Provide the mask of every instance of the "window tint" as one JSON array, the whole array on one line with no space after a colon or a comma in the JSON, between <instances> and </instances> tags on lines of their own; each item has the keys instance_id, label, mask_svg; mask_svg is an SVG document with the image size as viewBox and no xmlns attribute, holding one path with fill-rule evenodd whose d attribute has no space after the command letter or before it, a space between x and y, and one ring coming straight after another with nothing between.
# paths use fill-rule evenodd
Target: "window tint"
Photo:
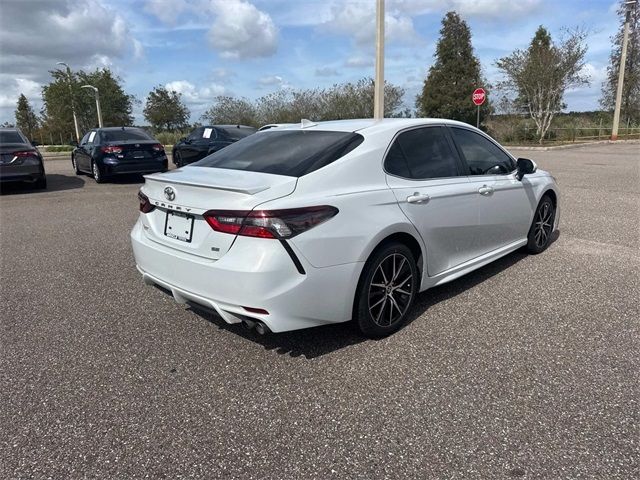
<instances>
[{"instance_id":1,"label":"window tint","mask_svg":"<svg viewBox=\"0 0 640 480\"><path fill-rule=\"evenodd\" d=\"M80 145L85 145L88 141L89 136L91 132L87 132L83 138L82 139L80 143Z\"/></svg>"},{"instance_id":2,"label":"window tint","mask_svg":"<svg viewBox=\"0 0 640 480\"><path fill-rule=\"evenodd\" d=\"M251 135L192 164L194 166L243 170L299 177L323 167L343 156L358 146L364 140L361 135L349 132L319 131L274 131Z\"/></svg>"},{"instance_id":3,"label":"window tint","mask_svg":"<svg viewBox=\"0 0 640 480\"><path fill-rule=\"evenodd\" d=\"M515 169L515 162L503 151L493 143L482 136L469 130L460 128L452 128L455 140L458 146L461 150L469 167L471 175L496 175L509 173Z\"/></svg>"},{"instance_id":4,"label":"window tint","mask_svg":"<svg viewBox=\"0 0 640 480\"><path fill-rule=\"evenodd\" d=\"M17 130L0 130L0 144L15 143L19 144L23 144L27 143L20 134Z\"/></svg>"},{"instance_id":5,"label":"window tint","mask_svg":"<svg viewBox=\"0 0 640 480\"><path fill-rule=\"evenodd\" d=\"M223 132L232 140L238 140L246 137L256 132L256 130L251 128L226 127L225 127L220 129Z\"/></svg>"},{"instance_id":6,"label":"window tint","mask_svg":"<svg viewBox=\"0 0 640 480\"><path fill-rule=\"evenodd\" d=\"M407 178L418 179L440 178L458 176L457 162L453 152L445 136L444 127L429 127L410 130L399 135L392 146L385 160L385 168L388 173Z\"/></svg>"},{"instance_id":7,"label":"window tint","mask_svg":"<svg viewBox=\"0 0 640 480\"><path fill-rule=\"evenodd\" d=\"M137 141L135 140L144 141L152 140L154 139L142 130L136 129L126 129L124 130L120 129L118 130L103 130L101 133L102 140L105 142L132 141Z\"/></svg>"}]
</instances>

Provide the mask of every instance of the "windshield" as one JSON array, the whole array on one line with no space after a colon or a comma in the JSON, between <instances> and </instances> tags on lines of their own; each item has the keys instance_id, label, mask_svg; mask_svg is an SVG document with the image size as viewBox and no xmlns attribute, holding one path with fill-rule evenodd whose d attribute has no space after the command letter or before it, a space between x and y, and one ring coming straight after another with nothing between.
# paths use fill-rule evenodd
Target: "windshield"
<instances>
[{"instance_id":1,"label":"windshield","mask_svg":"<svg viewBox=\"0 0 640 480\"><path fill-rule=\"evenodd\" d=\"M7 144L11 143L26 144L26 140L20 135L18 131L14 130L0 130L0 144Z\"/></svg>"},{"instance_id":2,"label":"windshield","mask_svg":"<svg viewBox=\"0 0 640 480\"><path fill-rule=\"evenodd\" d=\"M128 129L124 130L104 130L101 132L101 136L104 142L131 141L144 141L153 140L153 138L145 132L141 130L133 129Z\"/></svg>"},{"instance_id":3,"label":"windshield","mask_svg":"<svg viewBox=\"0 0 640 480\"><path fill-rule=\"evenodd\" d=\"M361 135L349 132L319 131L296 131L282 131L260 132L247 137L192 164L194 166L242 170L299 177L312 172L329 164L345 155L355 148L364 140Z\"/></svg>"}]
</instances>

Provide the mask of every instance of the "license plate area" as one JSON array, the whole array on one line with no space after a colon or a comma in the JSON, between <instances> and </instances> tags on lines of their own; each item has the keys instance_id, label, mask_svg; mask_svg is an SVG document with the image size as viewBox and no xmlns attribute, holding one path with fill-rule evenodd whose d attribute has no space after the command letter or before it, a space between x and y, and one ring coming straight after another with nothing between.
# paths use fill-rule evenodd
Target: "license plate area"
<instances>
[{"instance_id":1,"label":"license plate area","mask_svg":"<svg viewBox=\"0 0 640 480\"><path fill-rule=\"evenodd\" d=\"M193 229L195 217L185 213L168 210L166 216L164 232L164 236L188 243L192 242Z\"/></svg>"}]
</instances>

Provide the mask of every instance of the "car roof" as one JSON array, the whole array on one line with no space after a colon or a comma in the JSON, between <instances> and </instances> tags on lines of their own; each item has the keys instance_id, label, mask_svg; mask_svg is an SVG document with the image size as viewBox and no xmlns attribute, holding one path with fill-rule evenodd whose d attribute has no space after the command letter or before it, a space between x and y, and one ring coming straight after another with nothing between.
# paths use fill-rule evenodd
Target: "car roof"
<instances>
[{"instance_id":1,"label":"car roof","mask_svg":"<svg viewBox=\"0 0 640 480\"><path fill-rule=\"evenodd\" d=\"M356 119L314 122L305 121L300 123L280 127L276 130L307 130L332 131L369 133L377 133L387 131L394 131L415 126L430 125L439 125L446 124L470 127L470 125L462 122L447 119L429 118L387 118L383 119ZM307 125L303 127L303 122Z\"/></svg>"},{"instance_id":2,"label":"car roof","mask_svg":"<svg viewBox=\"0 0 640 480\"><path fill-rule=\"evenodd\" d=\"M118 131L134 129L138 130L142 130L144 129L140 127L128 126L123 126L119 127L107 127L97 128L94 130L107 131Z\"/></svg>"}]
</instances>

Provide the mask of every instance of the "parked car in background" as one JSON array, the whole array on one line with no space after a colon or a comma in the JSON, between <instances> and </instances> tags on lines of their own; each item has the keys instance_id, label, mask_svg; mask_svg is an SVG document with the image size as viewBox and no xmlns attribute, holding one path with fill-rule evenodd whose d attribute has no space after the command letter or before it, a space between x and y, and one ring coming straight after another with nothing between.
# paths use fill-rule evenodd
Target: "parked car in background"
<instances>
[{"instance_id":1,"label":"parked car in background","mask_svg":"<svg viewBox=\"0 0 640 480\"><path fill-rule=\"evenodd\" d=\"M191 302L215 310L226 322L253 325L259 332L291 330L353 319L365 336L390 335L404 324L418 292L457 278L524 246L533 254L546 250L559 219L559 192L553 177L526 158L516 159L485 133L464 123L437 119L367 119L312 123L271 129L244 139L184 169L148 176L139 193L141 214L131 234L134 257L145 282L165 287L181 303Z\"/></svg>"},{"instance_id":2,"label":"parked car in background","mask_svg":"<svg viewBox=\"0 0 640 480\"><path fill-rule=\"evenodd\" d=\"M141 174L163 172L168 169L168 161L163 145L145 131L134 127L110 127L93 129L85 134L80 143L72 152L71 161L76 174L87 173L92 175L97 183L102 183L112 176L122 174Z\"/></svg>"},{"instance_id":3,"label":"parked car in background","mask_svg":"<svg viewBox=\"0 0 640 480\"><path fill-rule=\"evenodd\" d=\"M43 158L38 150L24 135L18 128L0 128L0 183L19 182L24 182L30 184L39 189L45 189L47 184Z\"/></svg>"},{"instance_id":4,"label":"parked car in background","mask_svg":"<svg viewBox=\"0 0 640 480\"><path fill-rule=\"evenodd\" d=\"M231 144L258 131L253 127L238 125L214 125L212 126L204 126L196 128L186 137L182 139L174 146L172 151L173 157L173 162L176 166L181 167L197 161Z\"/></svg>"}]
</instances>

